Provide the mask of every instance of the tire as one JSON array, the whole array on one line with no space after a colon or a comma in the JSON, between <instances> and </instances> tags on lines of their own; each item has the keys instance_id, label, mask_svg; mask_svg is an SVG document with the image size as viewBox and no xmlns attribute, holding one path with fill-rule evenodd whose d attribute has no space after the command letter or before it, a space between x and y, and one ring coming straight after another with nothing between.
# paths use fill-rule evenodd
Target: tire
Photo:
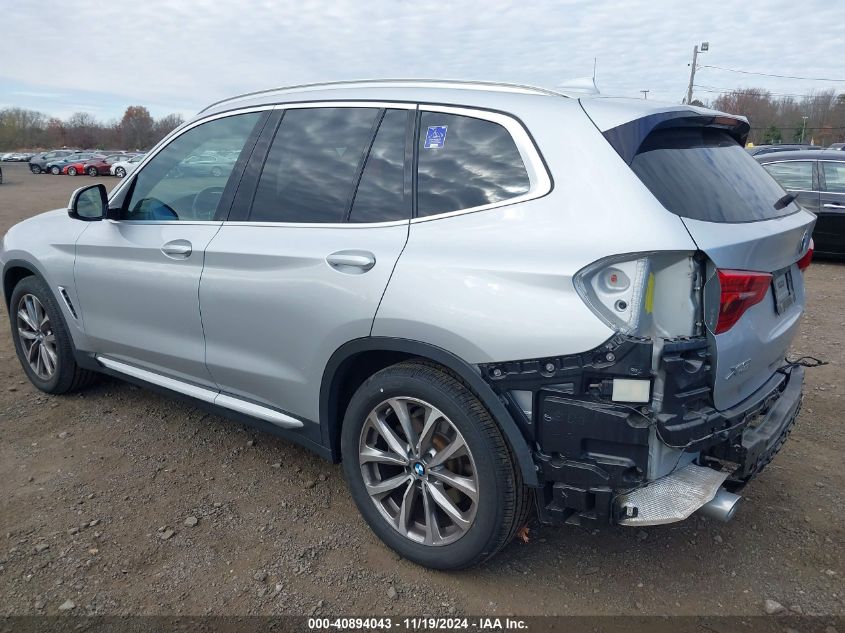
<instances>
[{"instance_id":1,"label":"tire","mask_svg":"<svg viewBox=\"0 0 845 633\"><path fill-rule=\"evenodd\" d=\"M500 429L478 398L455 376L439 366L420 360L412 360L388 367L368 378L352 397L344 418L341 434L341 449L346 480L354 501L366 522L383 542L403 557L427 567L444 570L470 567L488 560L511 541L527 517L531 498ZM405 447L405 456L389 449L381 423L373 423L373 413L394 430L392 447ZM410 443L397 414L397 404L406 411L412 437ZM415 439L430 449L421 451L407 450ZM436 420L433 433L425 433L424 419ZM462 487L454 487L444 482L447 476ZM407 522L401 519L408 499L408 517ZM425 508L436 508L433 522ZM456 514L443 512L444 506L460 512ZM447 454L454 455L441 464L439 458ZM389 484L402 479L408 480L395 487ZM465 448L449 453L463 442ZM386 494L375 492L386 488L391 491ZM444 493L449 497L443 506Z\"/></svg>"},{"instance_id":2,"label":"tire","mask_svg":"<svg viewBox=\"0 0 845 633\"><path fill-rule=\"evenodd\" d=\"M30 166L30 170L33 174L37 175L42 173L42 168L38 165L31 164Z\"/></svg>"},{"instance_id":3,"label":"tire","mask_svg":"<svg viewBox=\"0 0 845 633\"><path fill-rule=\"evenodd\" d=\"M123 167L119 167L115 169L115 176L119 178L124 178L126 174L126 172L124 168Z\"/></svg>"},{"instance_id":4,"label":"tire","mask_svg":"<svg viewBox=\"0 0 845 633\"><path fill-rule=\"evenodd\" d=\"M96 167L92 166L88 168L87 172L89 176L94 177L98 176L99 175L98 170Z\"/></svg>"},{"instance_id":5,"label":"tire","mask_svg":"<svg viewBox=\"0 0 845 633\"><path fill-rule=\"evenodd\" d=\"M58 175L61 173L61 169L57 166L52 166L49 171L53 175Z\"/></svg>"},{"instance_id":6,"label":"tire","mask_svg":"<svg viewBox=\"0 0 845 633\"><path fill-rule=\"evenodd\" d=\"M79 367L75 361L73 345L61 312L51 292L43 280L33 275L23 278L13 289L9 310L12 335L16 352L23 368L31 382L40 390L52 394L63 394L86 387L98 377L97 373ZM28 316L30 324L34 321L31 317L33 313L28 310L33 298L40 305L41 311L34 314L45 314L48 321L39 318L35 320L45 324L41 333L43 337L39 345L46 346L52 344L52 350L55 357L53 371L48 374L49 365L43 360L34 367L30 364L25 347L31 339L24 336L22 332L32 334L32 329L19 314L22 309ZM44 374L39 373L38 368L43 366L45 370ZM32 357L38 359L39 353L33 353Z\"/></svg>"},{"instance_id":7,"label":"tire","mask_svg":"<svg viewBox=\"0 0 845 633\"><path fill-rule=\"evenodd\" d=\"M78 173L76 168L71 166L71 167L68 168L67 175L72 176L76 176L77 174Z\"/></svg>"}]
</instances>

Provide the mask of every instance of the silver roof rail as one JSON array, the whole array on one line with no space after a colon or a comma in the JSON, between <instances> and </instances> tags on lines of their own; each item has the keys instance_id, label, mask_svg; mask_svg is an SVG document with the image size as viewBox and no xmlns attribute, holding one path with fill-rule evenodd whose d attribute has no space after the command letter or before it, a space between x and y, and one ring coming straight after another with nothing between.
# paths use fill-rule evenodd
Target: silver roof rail
<instances>
[{"instance_id":1,"label":"silver roof rail","mask_svg":"<svg viewBox=\"0 0 845 633\"><path fill-rule=\"evenodd\" d=\"M567 98L571 96L563 92L531 85L477 80L423 79L361 79L301 84L271 88L242 94L217 101L207 106L198 112L199 115L216 106L229 102L269 93L283 92L313 88L338 88L346 86L359 86L367 84L406 84L410 87L423 84L442 84L446 86L462 86L508 88L552 96L558 96Z\"/></svg>"}]
</instances>

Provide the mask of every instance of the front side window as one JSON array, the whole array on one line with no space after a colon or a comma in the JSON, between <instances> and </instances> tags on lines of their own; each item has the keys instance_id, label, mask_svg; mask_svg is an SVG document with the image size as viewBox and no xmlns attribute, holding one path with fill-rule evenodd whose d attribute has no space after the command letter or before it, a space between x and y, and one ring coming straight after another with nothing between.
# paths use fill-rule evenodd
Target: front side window
<instances>
[{"instance_id":1,"label":"front side window","mask_svg":"<svg viewBox=\"0 0 845 633\"><path fill-rule=\"evenodd\" d=\"M506 128L492 121L454 114L426 111L421 113L419 133L417 199L418 216L425 216L477 207L510 199L527 193L530 188L530 179L516 144Z\"/></svg>"},{"instance_id":2,"label":"front side window","mask_svg":"<svg viewBox=\"0 0 845 633\"><path fill-rule=\"evenodd\" d=\"M204 221L213 220L224 189L236 161L217 159L219 152L235 152L239 155L261 116L258 112L220 118L197 126L178 136L152 158L135 177L123 208L121 219L153 221ZM208 158L200 166L193 162L196 155ZM128 162L138 163L143 157L135 157Z\"/></svg>"},{"instance_id":3,"label":"front side window","mask_svg":"<svg viewBox=\"0 0 845 633\"><path fill-rule=\"evenodd\" d=\"M812 161L790 161L788 162L770 163L762 165L766 170L784 189L791 190L813 190L813 168Z\"/></svg>"},{"instance_id":4,"label":"front side window","mask_svg":"<svg viewBox=\"0 0 845 633\"><path fill-rule=\"evenodd\" d=\"M836 162L822 161L820 164L823 170L825 180L826 190L832 192L841 193L845 193L845 162Z\"/></svg>"},{"instance_id":5,"label":"front side window","mask_svg":"<svg viewBox=\"0 0 845 633\"><path fill-rule=\"evenodd\" d=\"M344 221L355 189L359 168L369 147L380 110L376 108L350 108L327 107L323 108L293 108L285 112L268 153L253 201L249 220L260 222L312 223L339 223Z\"/></svg>"}]
</instances>

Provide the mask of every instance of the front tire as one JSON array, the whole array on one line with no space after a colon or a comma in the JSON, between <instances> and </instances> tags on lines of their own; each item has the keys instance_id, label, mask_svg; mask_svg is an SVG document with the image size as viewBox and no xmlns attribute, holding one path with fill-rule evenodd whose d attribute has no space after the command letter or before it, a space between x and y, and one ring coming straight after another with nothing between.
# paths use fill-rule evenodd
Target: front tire
<instances>
[{"instance_id":1,"label":"front tire","mask_svg":"<svg viewBox=\"0 0 845 633\"><path fill-rule=\"evenodd\" d=\"M53 175L60 175L61 171L61 170L58 166L54 166L50 168L50 173Z\"/></svg>"},{"instance_id":2,"label":"front tire","mask_svg":"<svg viewBox=\"0 0 845 633\"><path fill-rule=\"evenodd\" d=\"M89 176L94 177L98 176L98 170L96 167L92 166L88 168L87 172Z\"/></svg>"},{"instance_id":3,"label":"front tire","mask_svg":"<svg viewBox=\"0 0 845 633\"><path fill-rule=\"evenodd\" d=\"M119 167L115 169L115 176L121 179L125 177L126 173L125 169L123 167Z\"/></svg>"},{"instance_id":4,"label":"front tire","mask_svg":"<svg viewBox=\"0 0 845 633\"><path fill-rule=\"evenodd\" d=\"M76 176L77 174L77 169L74 167L69 167L68 170L67 174L71 176Z\"/></svg>"},{"instance_id":5,"label":"front tire","mask_svg":"<svg viewBox=\"0 0 845 633\"><path fill-rule=\"evenodd\" d=\"M27 276L14 287L10 304L10 320L13 340L18 358L29 379L38 389L51 394L61 394L76 390L88 385L96 378L97 374L79 367L74 359L73 344L58 306L45 282L35 276Z\"/></svg>"},{"instance_id":6,"label":"front tire","mask_svg":"<svg viewBox=\"0 0 845 633\"><path fill-rule=\"evenodd\" d=\"M30 165L30 169L33 174L38 175L42 173L42 170L40 166L36 165Z\"/></svg>"},{"instance_id":7,"label":"front tire","mask_svg":"<svg viewBox=\"0 0 845 633\"><path fill-rule=\"evenodd\" d=\"M407 361L387 368L368 378L352 397L342 426L341 447L344 471L352 497L362 515L378 537L401 556L424 566L437 569L459 569L483 563L510 542L527 517L530 495L500 429L476 396L458 378L439 367L423 361Z\"/></svg>"}]
</instances>

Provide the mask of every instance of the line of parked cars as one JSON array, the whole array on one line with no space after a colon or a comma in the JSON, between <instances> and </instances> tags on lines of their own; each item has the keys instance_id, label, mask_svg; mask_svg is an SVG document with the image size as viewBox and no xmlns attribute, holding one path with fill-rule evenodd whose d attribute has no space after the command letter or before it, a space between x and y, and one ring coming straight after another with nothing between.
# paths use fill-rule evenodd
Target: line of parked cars
<instances>
[{"instance_id":1,"label":"line of parked cars","mask_svg":"<svg viewBox=\"0 0 845 633\"><path fill-rule=\"evenodd\" d=\"M32 153L8 152L9 153L0 154L0 161L5 162L27 162L36 154Z\"/></svg>"},{"instance_id":2,"label":"line of parked cars","mask_svg":"<svg viewBox=\"0 0 845 633\"><path fill-rule=\"evenodd\" d=\"M74 176L85 174L91 176L112 175L123 178L143 159L144 154L121 151L114 151L102 152L74 150L53 150L33 156L29 161L30 170L34 174L46 173L56 175L62 174Z\"/></svg>"}]
</instances>

